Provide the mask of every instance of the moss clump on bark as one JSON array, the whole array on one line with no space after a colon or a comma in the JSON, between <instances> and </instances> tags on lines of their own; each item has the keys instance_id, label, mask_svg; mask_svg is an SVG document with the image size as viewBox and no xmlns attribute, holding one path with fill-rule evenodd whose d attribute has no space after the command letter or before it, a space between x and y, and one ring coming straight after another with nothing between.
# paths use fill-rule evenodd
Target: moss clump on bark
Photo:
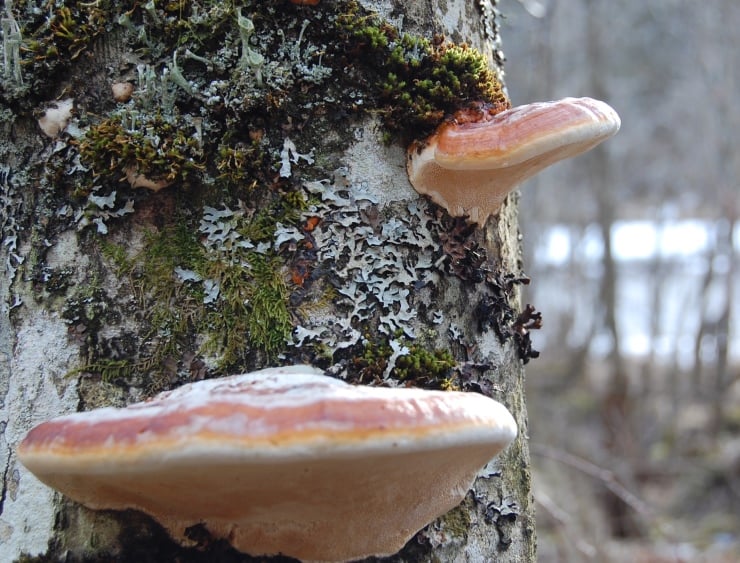
<instances>
[{"instance_id":1,"label":"moss clump on bark","mask_svg":"<svg viewBox=\"0 0 740 563\"><path fill-rule=\"evenodd\" d=\"M95 178L118 181L131 174L137 174L154 181L160 181L168 183L185 181L192 174L204 169L202 148L199 144L192 127L175 119L167 119L160 114L150 115L142 115L137 113L129 116L118 114L90 127L79 146L80 155L82 163L90 168ZM134 127L126 127L122 121L127 118L131 121L138 121Z\"/></svg>"},{"instance_id":2,"label":"moss clump on bark","mask_svg":"<svg viewBox=\"0 0 740 563\"><path fill-rule=\"evenodd\" d=\"M410 341L398 334L393 338L366 338L363 343L359 352L351 359L352 369L357 380L361 382L374 382L381 381L388 376L396 380L418 387L448 390L456 387L453 371L457 364L450 350L426 346L422 341Z\"/></svg>"},{"instance_id":3,"label":"moss clump on bark","mask_svg":"<svg viewBox=\"0 0 740 563\"><path fill-rule=\"evenodd\" d=\"M348 10L337 18L337 25L351 59L376 86L375 91L386 128L392 133L407 138L422 138L446 116L473 102L488 102L501 111L510 105L500 82L482 53L464 44L453 44L440 37L430 39L402 32L376 15L363 13L356 4L350 3Z\"/></svg>"}]
</instances>

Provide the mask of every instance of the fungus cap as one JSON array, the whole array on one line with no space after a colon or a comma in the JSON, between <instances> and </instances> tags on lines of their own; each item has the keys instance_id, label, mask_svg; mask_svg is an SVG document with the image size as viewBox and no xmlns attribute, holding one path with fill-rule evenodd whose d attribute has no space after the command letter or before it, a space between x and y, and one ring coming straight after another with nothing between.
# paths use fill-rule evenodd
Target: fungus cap
<instances>
[{"instance_id":1,"label":"fungus cap","mask_svg":"<svg viewBox=\"0 0 740 563\"><path fill-rule=\"evenodd\" d=\"M41 481L91 508L139 509L157 518L176 537L182 537L185 528L202 522L214 536L228 538L238 550L256 555L280 553L305 560L340 561L395 553L421 528L462 501L480 468L516 437L516 425L510 413L498 402L477 393L449 392L352 386L304 366L294 366L193 383L123 409L107 408L60 417L33 428L17 450L20 459Z\"/></svg>"},{"instance_id":2,"label":"fungus cap","mask_svg":"<svg viewBox=\"0 0 740 563\"><path fill-rule=\"evenodd\" d=\"M131 98L133 94L134 90L134 85L129 82L115 82L111 85L111 89L113 97L116 102L123 103L128 102Z\"/></svg>"},{"instance_id":3,"label":"fungus cap","mask_svg":"<svg viewBox=\"0 0 740 563\"><path fill-rule=\"evenodd\" d=\"M620 119L615 110L605 103L591 98L566 98L558 101L530 104L513 108L493 115L484 110L471 109L460 112L451 120L445 122L423 143L415 143L409 146L407 168L410 182L418 193L427 195L436 203L445 207L452 216L468 216L470 221L483 226L488 217L497 213L507 195L520 184L546 167L556 162L585 152L616 133L620 126Z\"/></svg>"},{"instance_id":4,"label":"fungus cap","mask_svg":"<svg viewBox=\"0 0 740 563\"><path fill-rule=\"evenodd\" d=\"M165 178L157 180L153 180L137 170L134 166L130 166L125 169L126 177L132 188L146 188L152 191L157 192L172 185L173 181Z\"/></svg>"},{"instance_id":5,"label":"fungus cap","mask_svg":"<svg viewBox=\"0 0 740 563\"><path fill-rule=\"evenodd\" d=\"M67 98L50 103L38 120L39 127L45 135L51 138L56 138L68 125L71 118L74 107L74 98Z\"/></svg>"}]
</instances>

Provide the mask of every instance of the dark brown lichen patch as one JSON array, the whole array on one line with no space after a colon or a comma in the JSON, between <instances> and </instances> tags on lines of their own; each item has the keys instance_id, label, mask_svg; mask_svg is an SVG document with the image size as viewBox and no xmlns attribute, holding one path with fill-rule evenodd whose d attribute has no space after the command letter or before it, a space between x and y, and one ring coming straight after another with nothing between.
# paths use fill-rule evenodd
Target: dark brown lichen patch
<instances>
[{"instance_id":1,"label":"dark brown lichen patch","mask_svg":"<svg viewBox=\"0 0 740 563\"><path fill-rule=\"evenodd\" d=\"M530 358L534 359L539 357L539 351L533 349L529 331L542 328L542 314L534 308L531 304L527 304L524 309L518 316L511 328L512 335L517 345L520 357L526 364Z\"/></svg>"},{"instance_id":2,"label":"dark brown lichen patch","mask_svg":"<svg viewBox=\"0 0 740 563\"><path fill-rule=\"evenodd\" d=\"M516 301L516 287L530 283L528 276L503 271L501 267L490 260L482 239L482 232L463 218L452 218L437 207L437 217L440 227L437 235L440 241L441 252L447 273L467 282L484 287L485 292L475 305L474 315L480 331L493 330L503 343L513 339L520 358L525 364L531 359L539 357L539 352L533 349L530 335L531 331L542 327L542 315L531 305L527 304L523 312L518 312L513 305Z\"/></svg>"},{"instance_id":3,"label":"dark brown lichen patch","mask_svg":"<svg viewBox=\"0 0 740 563\"><path fill-rule=\"evenodd\" d=\"M542 324L541 314L535 311L534 307L528 304L523 313L517 313L511 304L514 300L514 291L516 286L529 284L529 280L526 276L513 274L498 270L487 273L486 280L487 294L482 297L475 309L475 316L482 332L492 328L503 343L513 338L520 358L525 364L531 359L539 357L539 352L532 348L530 331L541 328Z\"/></svg>"},{"instance_id":4,"label":"dark brown lichen patch","mask_svg":"<svg viewBox=\"0 0 740 563\"><path fill-rule=\"evenodd\" d=\"M505 551L512 544L512 532L520 513L520 509L517 503L513 499L505 498L498 502L490 502L486 504L484 518L486 523L494 525L498 534L498 539L497 543L500 550Z\"/></svg>"},{"instance_id":5,"label":"dark brown lichen patch","mask_svg":"<svg viewBox=\"0 0 740 563\"><path fill-rule=\"evenodd\" d=\"M442 251L447 258L446 263L449 272L462 280L477 283L484 281L486 273L485 264L487 257L486 251L473 236L477 225L468 222L463 218L453 218L447 215L438 214L438 218L443 219L444 228L439 233Z\"/></svg>"}]
</instances>

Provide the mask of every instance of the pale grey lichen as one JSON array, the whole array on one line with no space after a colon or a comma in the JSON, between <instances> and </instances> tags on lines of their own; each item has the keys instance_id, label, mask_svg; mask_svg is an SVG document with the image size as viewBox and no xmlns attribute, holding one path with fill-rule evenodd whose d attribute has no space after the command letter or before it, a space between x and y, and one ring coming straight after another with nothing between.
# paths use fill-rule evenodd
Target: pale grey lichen
<instances>
[{"instance_id":1,"label":"pale grey lichen","mask_svg":"<svg viewBox=\"0 0 740 563\"><path fill-rule=\"evenodd\" d=\"M276 225L273 246L273 250L279 251L284 244L289 243L294 243L305 239L305 236L297 227L288 225L288 226L282 224L279 221Z\"/></svg>"},{"instance_id":2,"label":"pale grey lichen","mask_svg":"<svg viewBox=\"0 0 740 563\"><path fill-rule=\"evenodd\" d=\"M263 56L252 48L250 44L250 39L255 31L255 26L251 19L243 16L241 12L241 7L237 12L237 19L242 47L242 55L239 63L239 67L244 70L250 69L254 74L256 83L258 87L262 87L263 83L262 74L262 70L265 60Z\"/></svg>"},{"instance_id":3,"label":"pale grey lichen","mask_svg":"<svg viewBox=\"0 0 740 563\"><path fill-rule=\"evenodd\" d=\"M409 348L392 338L389 342L392 352L388 358L386 367L383 373L383 378L387 380L395 367L398 358L409 354L410 352Z\"/></svg>"},{"instance_id":4,"label":"pale grey lichen","mask_svg":"<svg viewBox=\"0 0 740 563\"><path fill-rule=\"evenodd\" d=\"M227 40L210 62L214 69L221 70L232 69L232 81L217 80L203 85L193 95L200 93L204 99L221 102L238 112L243 108L245 99L252 101L259 99L267 91L289 91L298 83L322 84L333 74L332 68L321 64L326 45L316 45L306 40L305 35L309 22L304 20L294 41L285 38L291 31L278 28L257 29L253 21L238 10L236 16L239 36L232 41ZM275 43L279 38L279 44L269 52L269 58L265 55ZM298 22L291 23L297 27Z\"/></svg>"},{"instance_id":5,"label":"pale grey lichen","mask_svg":"<svg viewBox=\"0 0 740 563\"><path fill-rule=\"evenodd\" d=\"M203 281L203 277L195 271L179 266L174 267L174 273L179 280L185 282L199 282Z\"/></svg>"},{"instance_id":6,"label":"pale grey lichen","mask_svg":"<svg viewBox=\"0 0 740 563\"><path fill-rule=\"evenodd\" d=\"M193 86L182 74L177 64L176 51L173 55L173 61L171 65L165 65L160 74L153 66L146 64L138 64L136 68L137 72L137 86L136 93L128 107L122 110L129 113L131 117L130 129L136 129L135 117L139 114L143 115L155 110L162 113L166 118L174 115L178 87L190 95L195 95ZM141 110L133 109L137 107Z\"/></svg>"},{"instance_id":7,"label":"pale grey lichen","mask_svg":"<svg viewBox=\"0 0 740 563\"><path fill-rule=\"evenodd\" d=\"M187 94L193 95L193 87L187 79L183 75L177 62L177 50L173 52L172 64L165 68L164 77L184 90Z\"/></svg>"},{"instance_id":8,"label":"pale grey lichen","mask_svg":"<svg viewBox=\"0 0 740 563\"><path fill-rule=\"evenodd\" d=\"M346 313L341 316L323 317L317 315L305 320L294 332L294 345L300 346L307 342L319 342L330 349L335 350L354 345L363 339L362 329L376 323L379 331L388 337L393 351L387 372L392 371L396 359L409 351L398 342L400 337L414 339L417 314L413 295L426 285L436 283L439 271L435 263L434 254L438 246L426 225L431 220L418 200L406 204L401 215L384 217L376 197L361 185L347 183L346 170L338 169L331 179L305 182L303 187L310 196L322 200L307 211L304 216L321 216L321 221L312 234L316 245L318 262L333 272L330 278L339 297L336 303Z\"/></svg>"},{"instance_id":9,"label":"pale grey lichen","mask_svg":"<svg viewBox=\"0 0 740 563\"><path fill-rule=\"evenodd\" d=\"M222 210L207 206L204 209L199 228L199 232L204 235L201 241L207 252L208 256L231 265L249 266L245 258L247 252L252 251L263 255L271 248L267 242L262 242L255 245L252 241L242 235L240 231L240 226L247 221L246 217L247 211L246 207L241 201L239 208L233 210L225 206Z\"/></svg>"},{"instance_id":10,"label":"pale grey lichen","mask_svg":"<svg viewBox=\"0 0 740 563\"><path fill-rule=\"evenodd\" d=\"M4 78L12 81L18 85L22 85L23 81L21 63L20 48L22 44L22 36L20 28L12 13L12 8L13 4L12 0L6 0L5 7L5 16L0 19L0 24L2 31L2 41L0 45L2 47L3 73Z\"/></svg>"},{"instance_id":11,"label":"pale grey lichen","mask_svg":"<svg viewBox=\"0 0 740 563\"><path fill-rule=\"evenodd\" d=\"M220 262L243 269L246 275L251 269L249 254L254 253L262 255L269 253L272 246L266 242L260 242L255 244L241 233L241 229L248 220L246 207L241 201L239 208L233 210L226 206L222 209L205 206L199 228L201 235L201 243L205 250L206 259L211 262ZM181 280L196 283L202 283L204 294L203 303L207 305L216 303L220 296L220 281L216 279L205 278L191 270L181 269L175 273Z\"/></svg>"},{"instance_id":12,"label":"pale grey lichen","mask_svg":"<svg viewBox=\"0 0 740 563\"><path fill-rule=\"evenodd\" d=\"M292 65L292 73L307 82L319 84L332 75L332 69L321 64L322 56L325 46L320 46L309 44L302 47L305 32L310 22L307 20L303 20L297 40L291 43L285 41L284 31L278 29L278 35L282 37L282 42L281 46L278 50L278 54L282 56L284 60L289 61ZM317 59L317 63L312 63L313 59Z\"/></svg>"},{"instance_id":13,"label":"pale grey lichen","mask_svg":"<svg viewBox=\"0 0 740 563\"><path fill-rule=\"evenodd\" d=\"M105 222L112 218L119 218L134 212L134 205L132 199L127 199L122 207L116 208L117 204L116 199L117 192L113 191L107 195L96 195L95 190L87 197L88 205L84 210L79 210L75 218L80 230L92 224L96 226L97 232L104 235L108 233L108 228Z\"/></svg>"},{"instance_id":14,"label":"pale grey lichen","mask_svg":"<svg viewBox=\"0 0 740 563\"><path fill-rule=\"evenodd\" d=\"M286 137L280 155L281 166L280 169L280 177L289 178L292 173L292 168L291 163L296 164L303 160L309 165L314 163L313 150L312 148L307 154L300 153L292 140Z\"/></svg>"}]
</instances>

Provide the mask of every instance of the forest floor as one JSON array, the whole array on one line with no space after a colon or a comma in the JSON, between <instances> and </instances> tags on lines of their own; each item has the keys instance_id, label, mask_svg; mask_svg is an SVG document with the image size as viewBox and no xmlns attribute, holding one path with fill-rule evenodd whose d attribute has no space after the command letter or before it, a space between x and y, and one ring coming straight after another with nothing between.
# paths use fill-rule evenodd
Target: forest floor
<instances>
[{"instance_id":1,"label":"forest floor","mask_svg":"<svg viewBox=\"0 0 740 563\"><path fill-rule=\"evenodd\" d=\"M603 411L603 382L592 374L603 373L604 365L590 364L585 371L592 376L579 378L564 376L556 364L540 360L527 365L529 428L534 474L534 492L537 514L539 563L580 562L735 562L740 561L740 384L724 397L725 414L720 429L716 429L712 401L682 391L677 395L674 385L657 385L646 391L635 377L631 378L626 414L618 430L619 442L606 447ZM628 372L645 374L638 365L628 366Z\"/></svg>"}]
</instances>

